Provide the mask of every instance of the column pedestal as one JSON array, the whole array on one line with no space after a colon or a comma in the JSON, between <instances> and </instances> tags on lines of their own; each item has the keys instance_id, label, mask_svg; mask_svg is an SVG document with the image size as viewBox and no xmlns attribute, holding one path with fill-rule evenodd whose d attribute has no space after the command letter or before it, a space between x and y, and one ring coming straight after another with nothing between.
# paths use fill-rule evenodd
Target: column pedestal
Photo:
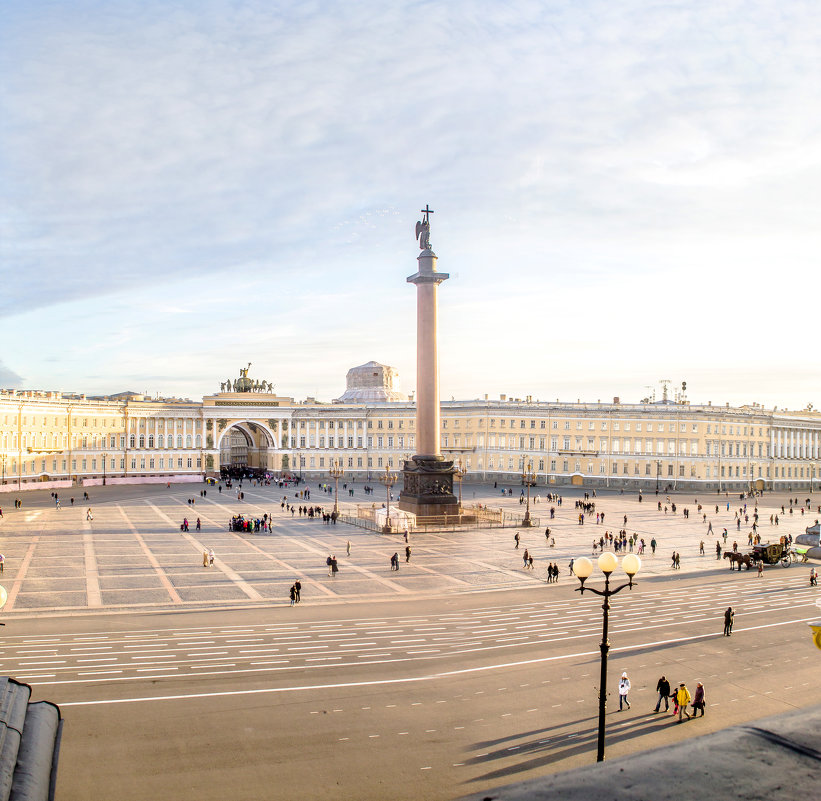
<instances>
[{"instance_id":1,"label":"column pedestal","mask_svg":"<svg viewBox=\"0 0 821 801\"><path fill-rule=\"evenodd\" d=\"M422 456L416 455L410 460L404 462L403 473L403 489L399 496L399 507L418 516L430 516L457 515L460 511L458 500L453 493L453 480L454 468L453 461L443 459L441 456Z\"/></svg>"}]
</instances>

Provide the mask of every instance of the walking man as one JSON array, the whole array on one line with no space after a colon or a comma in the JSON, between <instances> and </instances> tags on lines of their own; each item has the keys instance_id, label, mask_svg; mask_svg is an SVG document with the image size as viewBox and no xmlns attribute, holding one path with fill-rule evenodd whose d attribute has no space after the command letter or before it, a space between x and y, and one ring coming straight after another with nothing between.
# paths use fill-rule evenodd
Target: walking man
<instances>
[{"instance_id":1,"label":"walking man","mask_svg":"<svg viewBox=\"0 0 821 801\"><path fill-rule=\"evenodd\" d=\"M406 563L410 563L409 562L411 555L411 547L408 545L406 545L405 549Z\"/></svg>"},{"instance_id":2,"label":"walking man","mask_svg":"<svg viewBox=\"0 0 821 801\"><path fill-rule=\"evenodd\" d=\"M724 636L731 636L734 619L734 610L730 605L724 613Z\"/></svg>"},{"instance_id":3,"label":"walking man","mask_svg":"<svg viewBox=\"0 0 821 801\"><path fill-rule=\"evenodd\" d=\"M514 538L515 542L515 549L519 549L520 539L520 535L518 531L515 534Z\"/></svg>"},{"instance_id":4,"label":"walking man","mask_svg":"<svg viewBox=\"0 0 821 801\"><path fill-rule=\"evenodd\" d=\"M679 717L678 722L682 722L682 715L686 716L689 721L690 715L686 709L691 700L691 695L683 682L682 681L677 692L676 699L678 706Z\"/></svg>"},{"instance_id":5,"label":"walking man","mask_svg":"<svg viewBox=\"0 0 821 801\"><path fill-rule=\"evenodd\" d=\"M631 685L627 672L623 672L622 676L619 682L619 711L622 711L623 705L626 704L627 708L630 709L630 705L628 697Z\"/></svg>"},{"instance_id":6,"label":"walking man","mask_svg":"<svg viewBox=\"0 0 821 801\"><path fill-rule=\"evenodd\" d=\"M301 583L299 579L297 579L294 584L295 596L295 603L299 603L301 599Z\"/></svg>"},{"instance_id":7,"label":"walking man","mask_svg":"<svg viewBox=\"0 0 821 801\"><path fill-rule=\"evenodd\" d=\"M665 712L669 711L669 698L671 690L669 682L664 675L658 680L657 684L658 700L654 711L657 713L660 711L660 707L662 700L665 702Z\"/></svg>"}]
</instances>

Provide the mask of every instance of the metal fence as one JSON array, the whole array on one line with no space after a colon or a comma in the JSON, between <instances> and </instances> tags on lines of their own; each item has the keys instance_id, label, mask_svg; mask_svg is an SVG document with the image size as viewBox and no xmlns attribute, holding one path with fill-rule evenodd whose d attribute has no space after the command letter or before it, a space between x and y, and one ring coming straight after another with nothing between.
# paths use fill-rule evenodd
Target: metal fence
<instances>
[{"instance_id":1,"label":"metal fence","mask_svg":"<svg viewBox=\"0 0 821 801\"><path fill-rule=\"evenodd\" d=\"M421 532L450 531L485 528L511 528L524 526L524 515L515 514L500 508L494 509L479 505L464 507L460 514L433 516L416 516L414 525L409 527L410 531ZM358 507L355 514L341 514L338 521L378 533L383 533L383 525L376 521L373 506ZM540 519L530 516L530 527L540 527ZM393 533L402 533L404 529L394 526Z\"/></svg>"}]
</instances>

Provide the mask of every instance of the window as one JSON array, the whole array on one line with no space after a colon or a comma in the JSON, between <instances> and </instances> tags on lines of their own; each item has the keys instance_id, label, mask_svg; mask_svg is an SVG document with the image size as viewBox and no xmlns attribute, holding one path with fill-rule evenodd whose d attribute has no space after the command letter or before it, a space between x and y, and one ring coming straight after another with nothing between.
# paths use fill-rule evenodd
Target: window
<instances>
[{"instance_id":1,"label":"window","mask_svg":"<svg viewBox=\"0 0 821 801\"><path fill-rule=\"evenodd\" d=\"M148 447L153 449L154 447L154 435L149 435L148 440Z\"/></svg>"},{"instance_id":2,"label":"window","mask_svg":"<svg viewBox=\"0 0 821 801\"><path fill-rule=\"evenodd\" d=\"M177 448L182 448L183 446L183 438L181 434L178 434L176 439L177 443ZM179 464L180 468L183 465Z\"/></svg>"},{"instance_id":3,"label":"window","mask_svg":"<svg viewBox=\"0 0 821 801\"><path fill-rule=\"evenodd\" d=\"M192 436L190 435L186 435L185 443L185 447L187 448L191 448L192 446Z\"/></svg>"},{"instance_id":4,"label":"window","mask_svg":"<svg viewBox=\"0 0 821 801\"><path fill-rule=\"evenodd\" d=\"M556 471L556 460L551 460L550 465L550 469L553 473L554 472Z\"/></svg>"},{"instance_id":5,"label":"window","mask_svg":"<svg viewBox=\"0 0 821 801\"><path fill-rule=\"evenodd\" d=\"M134 434L131 434L129 438L129 447L134 448L135 446L136 438Z\"/></svg>"}]
</instances>

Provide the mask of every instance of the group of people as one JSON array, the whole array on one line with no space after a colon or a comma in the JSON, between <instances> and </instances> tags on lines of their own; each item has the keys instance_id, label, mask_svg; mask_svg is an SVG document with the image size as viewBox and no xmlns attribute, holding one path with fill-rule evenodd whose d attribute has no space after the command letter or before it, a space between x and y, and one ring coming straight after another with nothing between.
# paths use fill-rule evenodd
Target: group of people
<instances>
[{"instance_id":1,"label":"group of people","mask_svg":"<svg viewBox=\"0 0 821 801\"><path fill-rule=\"evenodd\" d=\"M694 696L691 695L685 683L681 682L675 689L671 689L671 683L663 674L658 681L656 689L658 697L654 712L659 714L662 702L665 706L664 712L669 712L670 702L673 701L673 716L678 716L678 721L698 716L699 711L704 717L706 704L705 690L702 682L698 681ZM626 706L630 710L629 694L631 689L631 683L627 672L623 672L618 684L619 704L619 712ZM693 712L692 716L687 710L689 704L692 708Z\"/></svg>"},{"instance_id":2,"label":"group of people","mask_svg":"<svg viewBox=\"0 0 821 801\"><path fill-rule=\"evenodd\" d=\"M670 700L673 702L673 716L678 716L678 722L682 722L684 718L689 719L700 715L704 717L706 704L705 688L701 681L697 682L695 694L691 695L685 683L681 682L678 687L671 691L671 684L663 674L657 683L658 700L654 712L658 714L663 700L665 707L664 712L669 711ZM692 715L686 710L689 704L692 708Z\"/></svg>"},{"instance_id":3,"label":"group of people","mask_svg":"<svg viewBox=\"0 0 821 801\"><path fill-rule=\"evenodd\" d=\"M289 591L290 599L290 606L294 606L295 604L300 602L301 598L301 583L298 578L291 586Z\"/></svg>"},{"instance_id":4,"label":"group of people","mask_svg":"<svg viewBox=\"0 0 821 801\"><path fill-rule=\"evenodd\" d=\"M214 565L215 555L213 549L209 548L209 549L203 551L203 567L209 567Z\"/></svg>"}]
</instances>

